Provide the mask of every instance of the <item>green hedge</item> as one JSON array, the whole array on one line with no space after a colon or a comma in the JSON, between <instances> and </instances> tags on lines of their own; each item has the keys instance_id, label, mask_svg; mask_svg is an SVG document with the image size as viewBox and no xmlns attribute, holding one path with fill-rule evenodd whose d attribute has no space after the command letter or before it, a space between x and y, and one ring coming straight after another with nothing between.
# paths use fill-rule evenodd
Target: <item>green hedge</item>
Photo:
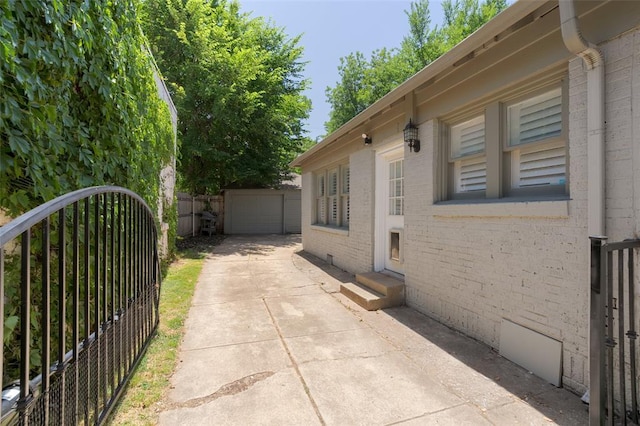
<instances>
[{"instance_id":1,"label":"green hedge","mask_svg":"<svg viewBox=\"0 0 640 426\"><path fill-rule=\"evenodd\" d=\"M83 187L108 184L126 187L140 194L157 213L160 196L160 170L171 162L174 151L174 136L168 106L160 99L154 77L154 63L145 47L146 42L138 22L139 0L0 0L0 209L13 217L55 197ZM18 322L20 301L17 253L8 253L5 260L4 381L15 378L19 350L20 328ZM39 293L34 291L32 309L33 346L43 348L37 330L41 319ZM171 209L163 197L164 210L162 219L172 227L171 235L175 235L176 218L175 203ZM35 372L41 363L39 350L33 350L31 365ZM54 279L51 284L53 297L51 303L55 307L58 282ZM39 256L38 235L34 235L32 255ZM56 225L52 225L52 239L57 242ZM50 276L57 276L55 258ZM57 311L53 310L52 323L57 325ZM42 273L32 266L33 277Z\"/></svg>"},{"instance_id":2,"label":"green hedge","mask_svg":"<svg viewBox=\"0 0 640 426\"><path fill-rule=\"evenodd\" d=\"M140 194L153 209L157 208L160 187L159 172L169 162L174 150L173 134L168 106L159 98L154 78L152 60L144 47L145 41L138 22L139 0L46 0L0 0L0 208L14 216L55 197L82 187L107 184L124 186Z\"/></svg>"}]
</instances>

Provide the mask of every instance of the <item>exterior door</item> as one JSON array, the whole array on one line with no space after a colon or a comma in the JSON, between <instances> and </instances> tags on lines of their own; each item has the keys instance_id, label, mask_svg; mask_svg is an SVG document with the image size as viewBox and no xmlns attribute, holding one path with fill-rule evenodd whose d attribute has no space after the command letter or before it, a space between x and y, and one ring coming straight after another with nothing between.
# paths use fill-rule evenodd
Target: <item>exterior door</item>
<instances>
[{"instance_id":1,"label":"exterior door","mask_svg":"<svg viewBox=\"0 0 640 426\"><path fill-rule=\"evenodd\" d=\"M376 163L377 171L376 206L377 218L375 270L379 271L387 270L404 275L404 149L402 145L396 148L378 154Z\"/></svg>"}]
</instances>

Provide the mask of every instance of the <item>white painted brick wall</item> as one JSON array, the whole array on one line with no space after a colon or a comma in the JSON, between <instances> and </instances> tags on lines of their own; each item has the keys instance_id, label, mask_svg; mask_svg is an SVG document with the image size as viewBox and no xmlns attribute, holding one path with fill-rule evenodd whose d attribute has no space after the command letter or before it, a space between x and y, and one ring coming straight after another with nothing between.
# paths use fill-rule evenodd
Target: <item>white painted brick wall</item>
<instances>
[{"instance_id":1,"label":"white painted brick wall","mask_svg":"<svg viewBox=\"0 0 640 426\"><path fill-rule=\"evenodd\" d=\"M405 222L407 230L406 271L407 301L409 305L498 349L501 320L505 318L563 342L564 373L567 385L581 390L586 378L588 281L588 241L586 233L586 114L586 81L580 64L572 63L570 71L569 100L570 104L570 192L569 217L560 219L505 217L443 217L433 215L434 186L436 182L437 134L433 121L420 125L423 150L418 154L408 154L406 161L406 209ZM473 216L474 205L469 205L469 215Z\"/></svg>"},{"instance_id":2,"label":"white painted brick wall","mask_svg":"<svg viewBox=\"0 0 640 426\"><path fill-rule=\"evenodd\" d=\"M329 254L333 257L333 264L340 268L354 273L371 271L373 264L373 224L371 219L373 215L374 189L374 155L370 147L356 152L350 156L350 221L348 235L343 235L316 227L311 227L314 201L313 188L313 173L305 173L303 177L302 202L304 207L302 216L303 230L303 245L305 250L325 260Z\"/></svg>"},{"instance_id":3,"label":"white painted brick wall","mask_svg":"<svg viewBox=\"0 0 640 426\"><path fill-rule=\"evenodd\" d=\"M569 217L565 219L490 217L434 217L423 202L433 197L435 162L433 122L421 125L424 152L407 158L406 201L407 210L405 220L407 228L406 280L408 304L495 347L499 346L500 320L506 318L563 342L563 380L566 386L582 391L588 381L588 298L589 266L587 225L587 127L586 116L587 98L586 75L580 58L569 63L569 156L570 192ZM607 233L612 241L637 236L640 212L638 183L640 175L639 114L631 107L640 105L640 33L636 31L606 43L602 48L606 61L607 154L606 219Z\"/></svg>"},{"instance_id":4,"label":"white painted brick wall","mask_svg":"<svg viewBox=\"0 0 640 426\"><path fill-rule=\"evenodd\" d=\"M640 70L637 65L640 60L640 33L636 31L624 35L602 46L602 50L606 65L606 173L606 234L612 242L637 235L638 205L637 197L632 196L636 192L638 173L638 146L640 134L638 128L637 111L634 118L633 104L639 100L638 83L640 79Z\"/></svg>"},{"instance_id":5,"label":"white painted brick wall","mask_svg":"<svg viewBox=\"0 0 640 426\"><path fill-rule=\"evenodd\" d=\"M568 65L569 139L568 143L570 195L567 218L474 215L474 206L469 204L467 216L442 214L442 206L434 207L434 189L437 182L437 127L433 121L419 124L422 148L418 154L405 151L405 280L409 305L494 347L499 347L501 320L505 318L563 342L563 383L570 388L583 391L588 381L588 320L589 244L587 232L587 95L586 72L580 59L574 58ZM606 62L606 168L606 232L612 241L638 236L640 225L640 83L640 31L635 30L601 46ZM373 264L374 154L369 147L351 155L351 225L348 237L310 230L310 174L306 172L303 182L303 241L305 249L321 257L333 253L335 265L352 272L370 270Z\"/></svg>"}]
</instances>

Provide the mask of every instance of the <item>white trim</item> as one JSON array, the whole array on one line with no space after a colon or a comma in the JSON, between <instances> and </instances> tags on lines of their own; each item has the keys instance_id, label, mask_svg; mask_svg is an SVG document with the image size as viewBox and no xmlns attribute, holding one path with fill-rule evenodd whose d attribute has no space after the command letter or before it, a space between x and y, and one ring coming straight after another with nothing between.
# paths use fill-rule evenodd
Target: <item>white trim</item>
<instances>
[{"instance_id":1,"label":"white trim","mask_svg":"<svg viewBox=\"0 0 640 426\"><path fill-rule=\"evenodd\" d=\"M388 183L386 178L389 160L404 158L404 141L400 141L391 147L376 152L375 165L375 198L374 203L375 209L374 250L373 256L374 262L374 271L381 271L385 269L386 249L386 242L387 232L385 219L389 207L388 194Z\"/></svg>"}]
</instances>

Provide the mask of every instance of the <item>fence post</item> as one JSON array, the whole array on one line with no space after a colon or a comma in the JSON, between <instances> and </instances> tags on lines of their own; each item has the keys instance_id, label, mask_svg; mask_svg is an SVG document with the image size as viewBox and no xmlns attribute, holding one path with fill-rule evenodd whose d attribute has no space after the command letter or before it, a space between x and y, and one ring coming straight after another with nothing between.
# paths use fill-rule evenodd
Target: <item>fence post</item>
<instances>
[{"instance_id":1,"label":"fence post","mask_svg":"<svg viewBox=\"0 0 640 426\"><path fill-rule=\"evenodd\" d=\"M603 291L607 272L606 251L602 249L606 243L607 237L597 236L590 237L591 245L590 298L590 333L589 368L590 373L589 388L589 426L604 425L605 417L605 408L606 394L604 386L605 372L605 364L604 353L605 345L604 338L605 332L604 309L605 295Z\"/></svg>"}]
</instances>

